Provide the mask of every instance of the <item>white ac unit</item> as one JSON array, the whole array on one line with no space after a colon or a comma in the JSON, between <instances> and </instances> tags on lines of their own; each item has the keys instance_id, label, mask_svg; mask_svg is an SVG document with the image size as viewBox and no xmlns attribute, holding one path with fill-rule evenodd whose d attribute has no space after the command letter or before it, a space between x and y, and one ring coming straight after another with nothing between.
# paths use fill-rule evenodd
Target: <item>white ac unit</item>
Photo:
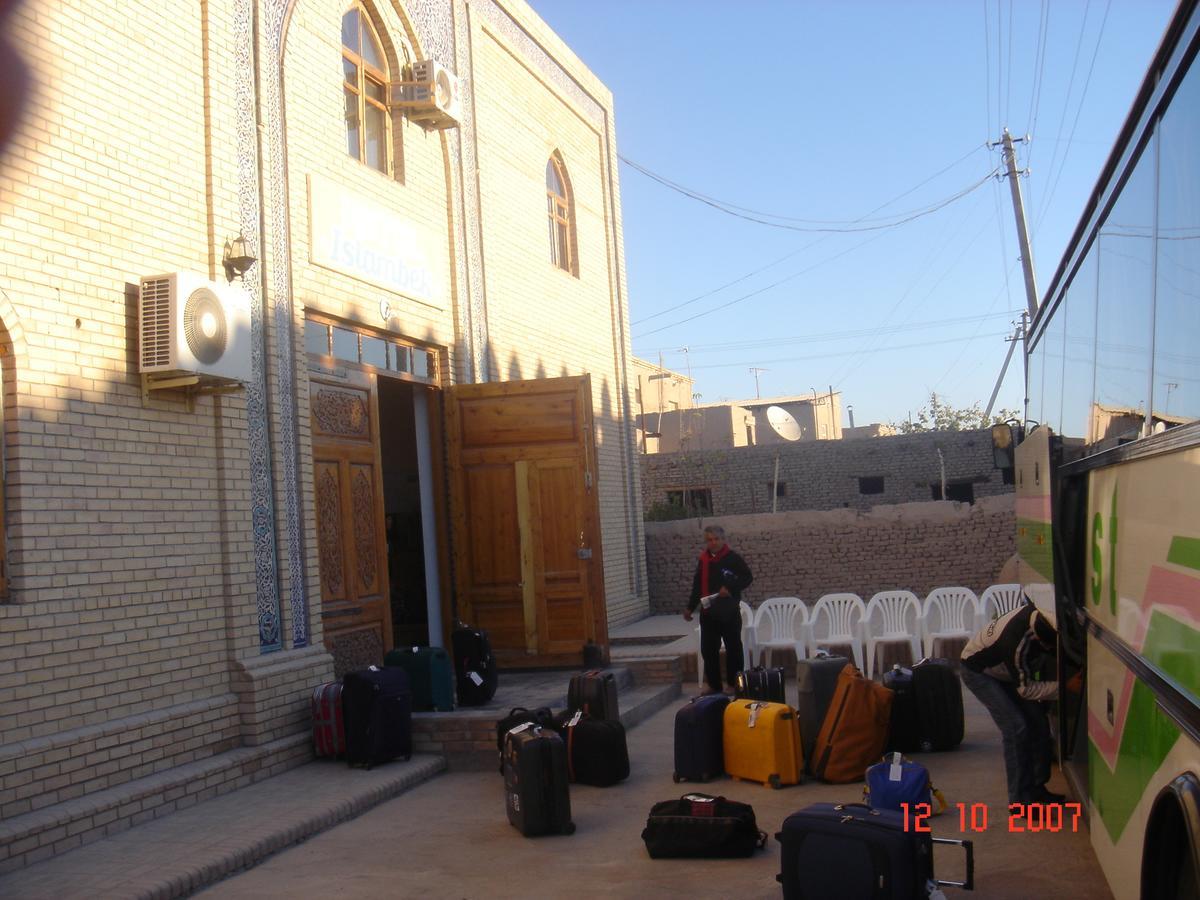
<instances>
[{"instance_id":1,"label":"white ac unit","mask_svg":"<svg viewBox=\"0 0 1200 900\"><path fill-rule=\"evenodd\" d=\"M243 287L209 281L201 275L183 272L141 278L139 298L139 373L190 373L232 381L247 382L251 377L250 295Z\"/></svg>"},{"instance_id":2,"label":"white ac unit","mask_svg":"<svg viewBox=\"0 0 1200 900\"><path fill-rule=\"evenodd\" d=\"M409 117L428 128L449 128L458 124L462 117L462 105L459 78L436 60L418 60L412 64L412 78L401 104L409 109Z\"/></svg>"}]
</instances>

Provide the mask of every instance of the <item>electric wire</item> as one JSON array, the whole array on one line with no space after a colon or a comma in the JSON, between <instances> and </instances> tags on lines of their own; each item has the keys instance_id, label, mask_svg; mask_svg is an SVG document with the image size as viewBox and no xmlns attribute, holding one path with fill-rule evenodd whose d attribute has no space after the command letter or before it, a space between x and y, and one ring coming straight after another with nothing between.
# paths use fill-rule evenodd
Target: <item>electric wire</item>
<instances>
[{"instance_id":1,"label":"electric wire","mask_svg":"<svg viewBox=\"0 0 1200 900\"><path fill-rule=\"evenodd\" d=\"M1045 51L1048 38L1049 16L1049 7L1048 0L1042 0L1035 64L1035 73L1030 103L1031 115L1031 124L1029 130L1030 135L1038 135L1037 127L1045 61ZM1035 146L1032 139L1026 153L1026 167L1031 168L1032 158ZM1033 186L1031 177L1029 186L1030 206L1033 206Z\"/></svg>"},{"instance_id":2,"label":"electric wire","mask_svg":"<svg viewBox=\"0 0 1200 900\"><path fill-rule=\"evenodd\" d=\"M988 0L983 0L984 36L985 58L985 93L986 115L986 137L990 140L993 128L993 123L991 109L991 77L989 11L989 5Z\"/></svg>"},{"instance_id":3,"label":"electric wire","mask_svg":"<svg viewBox=\"0 0 1200 900\"><path fill-rule=\"evenodd\" d=\"M1014 26L1014 4L1013 0L1009 0L1008 45L1005 103L1005 110L1004 115L1006 123L1009 119L1011 95L1012 71L1013 34Z\"/></svg>"},{"instance_id":4,"label":"electric wire","mask_svg":"<svg viewBox=\"0 0 1200 900\"><path fill-rule=\"evenodd\" d=\"M799 361L805 362L810 360L836 358L853 354L858 351L852 350L820 354L806 355L802 360L798 360L794 357L786 357L775 359L702 364L692 366L694 370L744 367L750 365L793 363ZM875 352L880 353L958 343L965 339L961 335L956 337L877 348ZM1009 332L999 332L994 334L985 335L986 337L1005 336Z\"/></svg>"},{"instance_id":5,"label":"electric wire","mask_svg":"<svg viewBox=\"0 0 1200 900\"><path fill-rule=\"evenodd\" d=\"M781 263L828 239L831 235L824 235L793 251L722 285L697 296L631 322L635 326L668 313L692 304L748 279ZM978 144L956 160L928 177L916 185L871 210L855 222L866 220L875 213L897 202L947 172L956 167L987 145Z\"/></svg>"}]
</instances>

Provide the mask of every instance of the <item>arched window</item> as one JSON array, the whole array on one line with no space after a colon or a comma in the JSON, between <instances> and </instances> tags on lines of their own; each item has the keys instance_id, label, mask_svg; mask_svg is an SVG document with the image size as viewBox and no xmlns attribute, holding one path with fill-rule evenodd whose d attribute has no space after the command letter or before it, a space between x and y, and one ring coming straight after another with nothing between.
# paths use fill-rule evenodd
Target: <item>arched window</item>
<instances>
[{"instance_id":1,"label":"arched window","mask_svg":"<svg viewBox=\"0 0 1200 900\"><path fill-rule=\"evenodd\" d=\"M574 275L578 275L575 247L573 204L565 168L555 154L547 161L546 172L547 205L551 263L556 266Z\"/></svg>"},{"instance_id":2,"label":"arched window","mask_svg":"<svg viewBox=\"0 0 1200 900\"><path fill-rule=\"evenodd\" d=\"M369 19L361 7L355 6L345 13L342 20L343 63L347 148L349 155L371 167L385 173L389 172L389 120L387 108L388 73L386 60Z\"/></svg>"}]
</instances>

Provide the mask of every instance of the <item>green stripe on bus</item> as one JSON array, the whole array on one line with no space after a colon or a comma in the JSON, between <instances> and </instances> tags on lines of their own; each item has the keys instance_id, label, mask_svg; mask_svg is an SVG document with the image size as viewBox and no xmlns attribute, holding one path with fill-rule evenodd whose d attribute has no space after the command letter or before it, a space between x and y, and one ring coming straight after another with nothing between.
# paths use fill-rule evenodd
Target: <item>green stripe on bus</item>
<instances>
[{"instance_id":1,"label":"green stripe on bus","mask_svg":"<svg viewBox=\"0 0 1200 900\"><path fill-rule=\"evenodd\" d=\"M1135 679L1129 708L1122 735L1115 770L1110 769L1093 742L1089 741L1089 777L1094 804L1113 842L1118 842L1135 808L1142 798L1151 780L1180 736L1180 729L1158 708L1153 691L1142 681ZM1200 635L1194 627L1156 611L1152 615L1142 654L1193 695L1200 696L1200 670L1196 658L1196 648Z\"/></svg>"},{"instance_id":2,"label":"green stripe on bus","mask_svg":"<svg viewBox=\"0 0 1200 900\"><path fill-rule=\"evenodd\" d=\"M1196 570L1200 570L1200 539L1181 537L1173 537L1168 553L1167 560L1170 563L1190 568Z\"/></svg>"}]
</instances>

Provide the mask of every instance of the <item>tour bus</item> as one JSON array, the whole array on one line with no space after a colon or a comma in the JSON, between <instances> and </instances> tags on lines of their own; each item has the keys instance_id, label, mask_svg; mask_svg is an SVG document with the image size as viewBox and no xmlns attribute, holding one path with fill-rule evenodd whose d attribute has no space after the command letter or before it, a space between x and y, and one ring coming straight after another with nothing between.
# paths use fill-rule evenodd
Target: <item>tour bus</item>
<instances>
[{"instance_id":1,"label":"tour bus","mask_svg":"<svg viewBox=\"0 0 1200 900\"><path fill-rule=\"evenodd\" d=\"M1012 453L1021 579L1034 602L1055 604L1060 636L1057 734L1063 767L1076 799L1083 801L1092 845L1117 900L1200 897L1200 65L1194 65L1200 40L1197 0L1182 0L1027 335L1025 427L998 426L994 434L998 460ZM1083 671L1083 692L1067 691L1067 680Z\"/></svg>"}]
</instances>

